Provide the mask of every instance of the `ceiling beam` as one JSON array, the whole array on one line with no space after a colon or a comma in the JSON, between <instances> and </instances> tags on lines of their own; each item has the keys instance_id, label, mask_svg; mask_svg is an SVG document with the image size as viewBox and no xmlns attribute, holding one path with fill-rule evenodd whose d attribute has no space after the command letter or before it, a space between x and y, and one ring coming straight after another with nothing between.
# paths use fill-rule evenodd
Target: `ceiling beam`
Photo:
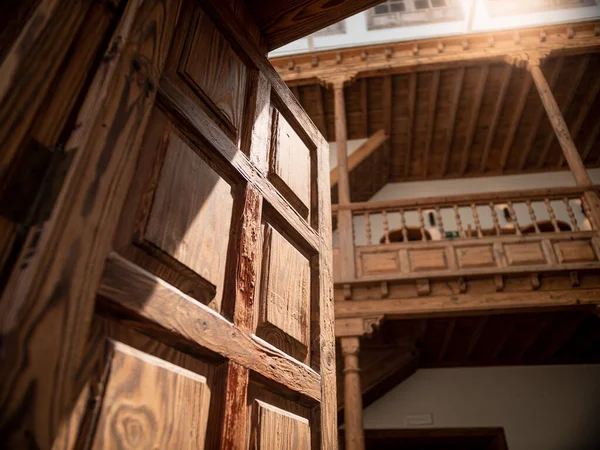
<instances>
[{"instance_id":1,"label":"ceiling beam","mask_svg":"<svg viewBox=\"0 0 600 450\"><path fill-rule=\"evenodd\" d=\"M249 2L249 9L257 23L269 51L301 38L383 2L383 0L255 0Z\"/></svg>"},{"instance_id":2,"label":"ceiling beam","mask_svg":"<svg viewBox=\"0 0 600 450\"><path fill-rule=\"evenodd\" d=\"M467 171L470 152L474 137L476 126L479 118L479 114L487 80L489 72L489 64L482 66L479 77L478 84L477 84L471 109L469 122L467 130L467 136L461 160L460 174L462 175Z\"/></svg>"},{"instance_id":3,"label":"ceiling beam","mask_svg":"<svg viewBox=\"0 0 600 450\"><path fill-rule=\"evenodd\" d=\"M503 172L506 167L516 132L521 122L521 119L526 102L532 83L532 78L529 72L525 71L525 75L517 101L515 108L511 116L512 119L507 136L505 138L500 160L501 171Z\"/></svg>"},{"instance_id":4,"label":"ceiling beam","mask_svg":"<svg viewBox=\"0 0 600 450\"><path fill-rule=\"evenodd\" d=\"M600 49L600 37L595 30L600 21L596 20L572 25L576 36L569 38L563 25L537 27L519 31L520 39L517 43L514 38L515 30L497 31L469 35L469 46L462 46L462 40L453 36L419 40L416 50L414 41L408 42L389 43L319 52L319 63L315 66L312 59L313 54L286 56L271 59L272 63L286 82L314 78L325 79L342 76L350 78L375 74L379 76L388 73L402 73L453 68L470 64L476 65L486 63L505 61L507 55L521 55L525 53L542 51L553 56L560 56L596 52ZM539 37L542 30L546 35L546 41L541 43Z\"/></svg>"},{"instance_id":5,"label":"ceiling beam","mask_svg":"<svg viewBox=\"0 0 600 450\"><path fill-rule=\"evenodd\" d=\"M482 156L480 167L480 172L484 172L486 167L487 161L492 144L494 140L500 114L504 104L506 93L511 77L513 69L512 65L506 63L501 83L500 89L492 115L492 117L487 136Z\"/></svg>"},{"instance_id":6,"label":"ceiling beam","mask_svg":"<svg viewBox=\"0 0 600 450\"><path fill-rule=\"evenodd\" d=\"M546 113L543 105L541 99L537 110L535 113L535 118L529 134L526 139L524 147L519 164L519 170L523 169L527 163L527 159L533 147L536 136L541 122ZM554 89L556 85L564 63L564 56L557 59L553 72L549 80L549 85L551 89Z\"/></svg>"},{"instance_id":7,"label":"ceiling beam","mask_svg":"<svg viewBox=\"0 0 600 450\"><path fill-rule=\"evenodd\" d=\"M579 112L571 129L572 140L575 142L584 123L587 117L589 112L593 105L600 90L600 77L596 77L595 81L591 90L585 99L584 103L580 107ZM564 155L561 151L561 155L558 167L561 168L565 162ZM596 120L596 128L598 128L598 124L600 124L600 120ZM588 155L584 154L583 161Z\"/></svg>"},{"instance_id":8,"label":"ceiling beam","mask_svg":"<svg viewBox=\"0 0 600 450\"><path fill-rule=\"evenodd\" d=\"M392 75L388 75L383 78L382 94L383 96L382 103L384 131L388 136L392 136L392 97L393 93L392 84ZM392 145L391 140L386 143L386 149L387 153L386 155L388 163L388 179L392 172Z\"/></svg>"},{"instance_id":9,"label":"ceiling beam","mask_svg":"<svg viewBox=\"0 0 600 450\"><path fill-rule=\"evenodd\" d=\"M500 355L508 340L511 336L516 327L519 317L518 315L514 315L507 318L508 324L505 323L501 334L496 342L495 346L487 353L486 358L491 361L497 359L498 355Z\"/></svg>"},{"instance_id":10,"label":"ceiling beam","mask_svg":"<svg viewBox=\"0 0 600 450\"><path fill-rule=\"evenodd\" d=\"M597 140L600 133L600 121L596 121L595 125L594 125L590 134L583 149L582 160L585 162ZM599 153L596 163L600 165L600 155Z\"/></svg>"},{"instance_id":11,"label":"ceiling beam","mask_svg":"<svg viewBox=\"0 0 600 450\"><path fill-rule=\"evenodd\" d=\"M433 72L432 84L429 93L427 119L426 143L425 146L423 159L424 177L427 177L428 173L429 158L435 124L436 109L440 78L440 71L438 70Z\"/></svg>"},{"instance_id":12,"label":"ceiling beam","mask_svg":"<svg viewBox=\"0 0 600 450\"><path fill-rule=\"evenodd\" d=\"M456 323L456 318L452 317L448 322L444 335L444 338L439 350L437 357L437 362L443 361L453 334Z\"/></svg>"},{"instance_id":13,"label":"ceiling beam","mask_svg":"<svg viewBox=\"0 0 600 450\"><path fill-rule=\"evenodd\" d=\"M464 356L463 361L468 362L486 326L488 320L488 316L482 316L478 318L478 322L474 331L471 336L471 338L465 352Z\"/></svg>"},{"instance_id":14,"label":"ceiling beam","mask_svg":"<svg viewBox=\"0 0 600 450\"><path fill-rule=\"evenodd\" d=\"M378 315L392 315L398 318L451 316L472 313L482 313L497 314L516 311L543 310L557 308L599 304L600 300L597 289L572 289L559 291L509 292L500 292L485 294L463 294L459 296L425 296L410 298L394 298L371 300L357 300L342 302L336 302L335 307L336 318L359 317Z\"/></svg>"},{"instance_id":15,"label":"ceiling beam","mask_svg":"<svg viewBox=\"0 0 600 450\"><path fill-rule=\"evenodd\" d=\"M454 86L454 89L451 104L450 115L448 121L448 127L446 133L446 138L441 173L442 178L447 173L454 134L456 123L456 117L461 94L465 70L466 68L462 67L457 70Z\"/></svg>"},{"instance_id":16,"label":"ceiling beam","mask_svg":"<svg viewBox=\"0 0 600 450\"><path fill-rule=\"evenodd\" d=\"M564 102L560 108L563 118L568 110L575 96L577 90L585 73L590 60L590 55L586 55L581 62L573 79L569 83L569 87L570 87ZM537 169L540 169L544 167L547 158L550 153L550 150L554 147L556 135L552 129L552 132L548 134L542 152L538 161Z\"/></svg>"},{"instance_id":17,"label":"ceiling beam","mask_svg":"<svg viewBox=\"0 0 600 450\"><path fill-rule=\"evenodd\" d=\"M408 99L407 98L408 106L407 135L407 144L405 156L404 173L405 179L410 176L412 154L412 150L414 135L414 120L416 104L417 78L417 73L411 73L409 76Z\"/></svg>"},{"instance_id":18,"label":"ceiling beam","mask_svg":"<svg viewBox=\"0 0 600 450\"><path fill-rule=\"evenodd\" d=\"M383 144L389 137L382 128L368 138L361 146L348 157L348 171L349 173ZM330 186L333 187L339 180L339 171L338 167L336 167L330 171Z\"/></svg>"},{"instance_id":19,"label":"ceiling beam","mask_svg":"<svg viewBox=\"0 0 600 450\"><path fill-rule=\"evenodd\" d=\"M570 313L573 315L562 316L556 313L554 321L555 326L553 326L554 332L546 337L544 341L544 345L534 351L531 349L525 355L533 361L538 362L542 362L550 360L564 345L568 340L572 336L588 317L581 312L580 314Z\"/></svg>"},{"instance_id":20,"label":"ceiling beam","mask_svg":"<svg viewBox=\"0 0 600 450\"><path fill-rule=\"evenodd\" d=\"M543 331L547 328L551 321L551 316L548 315L542 319L538 320L536 324L528 330L529 332L529 336L521 342L521 346L517 352L514 356L514 360L519 361L523 359L526 354L534 345L538 340Z\"/></svg>"}]
</instances>

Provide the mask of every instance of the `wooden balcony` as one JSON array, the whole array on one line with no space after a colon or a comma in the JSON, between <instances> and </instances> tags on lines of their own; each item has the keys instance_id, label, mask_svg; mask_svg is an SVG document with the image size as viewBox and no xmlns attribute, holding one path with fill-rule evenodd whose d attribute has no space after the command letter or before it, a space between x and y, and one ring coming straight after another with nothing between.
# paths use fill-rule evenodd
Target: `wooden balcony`
<instances>
[{"instance_id":1,"label":"wooden balcony","mask_svg":"<svg viewBox=\"0 0 600 450\"><path fill-rule=\"evenodd\" d=\"M598 191L599 185L587 188L562 188L376 202L356 203L333 207L334 223L340 211L351 211L354 234L353 247L355 276L345 280L340 248L336 246L335 235L333 252L336 299L364 300L434 296L445 303L426 310L428 302L420 302L420 307L409 309L406 302L396 308L381 310L383 314L423 313L446 314L452 311L453 296L460 294L485 294L503 292L502 300L510 310L513 299L518 307L533 306L545 301L541 293L551 285L555 292L558 280L562 280L559 290L583 287L581 278L597 272L600 267L600 237L597 224L592 223L585 191ZM563 299L549 299L556 302L566 301L574 304L593 303L600 293L593 290L579 292L578 297L568 296ZM348 302L348 317L357 317L356 303ZM483 296L479 305L464 306L470 311L488 307ZM516 290L521 294L507 298L508 292ZM344 317L342 305L338 305L338 317ZM465 312L456 301L456 313ZM378 312L372 306L365 314ZM540 291L540 295L525 295L529 292Z\"/></svg>"}]
</instances>

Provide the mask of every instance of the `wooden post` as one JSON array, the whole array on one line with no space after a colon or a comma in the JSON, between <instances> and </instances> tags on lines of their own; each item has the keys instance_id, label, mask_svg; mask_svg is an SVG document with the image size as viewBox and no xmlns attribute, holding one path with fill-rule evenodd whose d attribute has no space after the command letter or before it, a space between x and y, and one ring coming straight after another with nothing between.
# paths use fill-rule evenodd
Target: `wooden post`
<instances>
[{"instance_id":1,"label":"wooden post","mask_svg":"<svg viewBox=\"0 0 600 450\"><path fill-rule=\"evenodd\" d=\"M361 391L358 355L360 346L359 341L359 337L342 337L340 341L342 352L344 359L344 404L345 434L345 448L348 450L365 450L363 422L362 391Z\"/></svg>"},{"instance_id":2,"label":"wooden post","mask_svg":"<svg viewBox=\"0 0 600 450\"><path fill-rule=\"evenodd\" d=\"M527 67L531 74L539 94L562 150L565 159L575 179L577 186L584 187L588 187L593 185L578 151L572 138L565 120L540 67L540 59L534 58L528 61ZM600 201L596 192L590 191L586 191L584 195L583 201L587 203L591 216L589 218L593 226L596 230L600 230Z\"/></svg>"},{"instance_id":3,"label":"wooden post","mask_svg":"<svg viewBox=\"0 0 600 450\"><path fill-rule=\"evenodd\" d=\"M350 205L350 191L348 167L346 116L344 94L344 80L338 80L333 83L335 104L335 128L337 159L338 179L338 202L340 206ZM353 218L351 210L347 209L340 209L338 216L338 225L341 267L340 268L341 278L346 281L355 278L355 260L353 222Z\"/></svg>"}]
</instances>

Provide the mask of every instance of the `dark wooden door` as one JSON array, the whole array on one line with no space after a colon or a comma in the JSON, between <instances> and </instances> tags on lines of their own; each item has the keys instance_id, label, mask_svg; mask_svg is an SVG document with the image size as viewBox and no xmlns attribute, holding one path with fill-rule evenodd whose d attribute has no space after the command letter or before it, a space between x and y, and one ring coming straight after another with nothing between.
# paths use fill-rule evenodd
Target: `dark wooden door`
<instances>
[{"instance_id":1,"label":"dark wooden door","mask_svg":"<svg viewBox=\"0 0 600 450\"><path fill-rule=\"evenodd\" d=\"M336 448L334 344L330 244L330 216L327 144L267 61L258 30L242 1L149 0L59 1L25 1L15 12L14 35L2 36L0 102L1 132L0 171L3 202L24 186L35 192L29 209L2 209L2 265L0 393L1 448L182 448L248 448L281 449ZM34 139L41 155L61 155L58 171L35 169L51 182L37 186L21 155ZM47 206L47 217L37 213L40 202ZM49 198L46 188L58 192L57 198Z\"/></svg>"}]
</instances>

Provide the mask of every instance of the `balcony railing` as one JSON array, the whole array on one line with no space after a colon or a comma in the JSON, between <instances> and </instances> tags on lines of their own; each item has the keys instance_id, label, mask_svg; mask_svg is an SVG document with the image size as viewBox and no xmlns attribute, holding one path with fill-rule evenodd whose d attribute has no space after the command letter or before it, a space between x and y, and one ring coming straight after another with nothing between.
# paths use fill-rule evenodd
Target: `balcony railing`
<instances>
[{"instance_id":1,"label":"balcony railing","mask_svg":"<svg viewBox=\"0 0 600 450\"><path fill-rule=\"evenodd\" d=\"M450 272L487 273L497 271L570 269L575 264L596 264L600 259L600 250L597 231L589 219L591 215L582 188L556 188L548 189L401 200L355 203L342 207L333 205L334 222L341 207L352 212L356 263L356 278L389 276L412 277L425 272L429 274L446 274ZM338 253L337 234L334 230L334 260ZM590 190L598 190L599 186L591 186Z\"/></svg>"}]
</instances>

